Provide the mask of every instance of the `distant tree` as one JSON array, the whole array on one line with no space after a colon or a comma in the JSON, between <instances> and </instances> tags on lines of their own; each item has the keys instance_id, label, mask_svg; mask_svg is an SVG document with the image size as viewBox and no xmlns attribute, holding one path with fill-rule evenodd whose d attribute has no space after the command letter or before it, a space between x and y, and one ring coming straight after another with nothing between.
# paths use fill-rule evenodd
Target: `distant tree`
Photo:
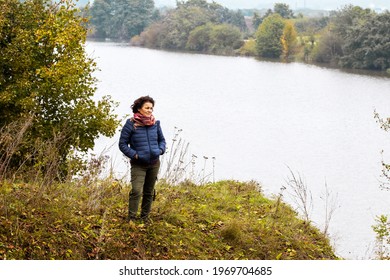
<instances>
[{"instance_id":1,"label":"distant tree","mask_svg":"<svg viewBox=\"0 0 390 280\"><path fill-rule=\"evenodd\" d=\"M206 24L201 26L197 27L191 31L187 41L186 48L187 49L193 51L204 52L208 52L210 48L211 44L211 33L213 29L213 24L209 23Z\"/></svg>"},{"instance_id":2,"label":"distant tree","mask_svg":"<svg viewBox=\"0 0 390 280\"><path fill-rule=\"evenodd\" d=\"M330 22L327 30L321 38L314 57L317 62L330 62L337 63L338 66L350 68L380 70L387 70L390 66L390 34L388 31L390 27L390 15L389 11L378 14L369 9L363 9L360 7L350 5L342 8L341 10L333 12L330 17Z\"/></svg>"},{"instance_id":3,"label":"distant tree","mask_svg":"<svg viewBox=\"0 0 390 280\"><path fill-rule=\"evenodd\" d=\"M343 39L347 38L351 30L355 25L359 25L364 24L365 18L374 12L369 9L364 9L358 6L348 5L337 11L332 11L330 15L331 20L330 25L332 32Z\"/></svg>"},{"instance_id":4,"label":"distant tree","mask_svg":"<svg viewBox=\"0 0 390 280\"><path fill-rule=\"evenodd\" d=\"M252 20L253 27L256 31L261 23L262 23L263 19L258 12L254 12Z\"/></svg>"},{"instance_id":5,"label":"distant tree","mask_svg":"<svg viewBox=\"0 0 390 280\"><path fill-rule=\"evenodd\" d=\"M37 151L36 143L46 143L51 142L59 144L54 149L58 155L58 161L62 171L66 171L66 163L68 155L73 151L85 152L94 147L94 141L99 135L112 136L115 132L117 124L116 117L113 113L114 103L109 97L104 97L99 101L95 101L94 96L96 79L93 74L96 69L96 63L87 56L84 47L87 31L84 24L86 19L79 16L79 11L70 0L63 0L54 4L47 0L1 0L0 6L0 128L4 128L15 122L26 120L31 120L31 126L25 134L21 145L17 151L13 154L10 166L16 168L22 165L34 167L41 164L34 155ZM47 146L43 148L48 150Z\"/></svg>"},{"instance_id":6,"label":"distant tree","mask_svg":"<svg viewBox=\"0 0 390 280\"><path fill-rule=\"evenodd\" d=\"M390 11L378 14L370 14L365 16L361 24L351 27L346 38L344 39L343 50L344 55L340 59L340 65L343 67L363 69L384 70L390 68Z\"/></svg>"},{"instance_id":7,"label":"distant tree","mask_svg":"<svg viewBox=\"0 0 390 280\"><path fill-rule=\"evenodd\" d=\"M294 27L293 23L291 21L287 21L283 30L283 33L281 38L282 48L283 48L282 52L283 58L288 59L291 55L295 54L297 45L297 34Z\"/></svg>"},{"instance_id":8,"label":"distant tree","mask_svg":"<svg viewBox=\"0 0 390 280\"><path fill-rule=\"evenodd\" d=\"M237 27L243 32L247 31L247 28L244 16L240 10L234 11L227 8L215 2L212 2L207 9L208 11L211 15L211 21L216 24L229 24Z\"/></svg>"},{"instance_id":9,"label":"distant tree","mask_svg":"<svg viewBox=\"0 0 390 280\"><path fill-rule=\"evenodd\" d=\"M191 31L200 26L204 25L210 21L210 14L204 12L206 11L200 7L196 6L179 6L178 8L170 13L163 19L162 23L162 33L160 37L161 41L159 44L162 48L173 49L185 49L189 36Z\"/></svg>"},{"instance_id":10,"label":"distant tree","mask_svg":"<svg viewBox=\"0 0 390 280\"><path fill-rule=\"evenodd\" d=\"M247 29L244 16L240 10L234 11L227 8L221 5L214 1L209 3L205 0L190 0L186 1L177 1L177 9L184 8L197 7L202 9L206 13L210 16L210 21L215 24L226 23L236 26L242 31L246 31Z\"/></svg>"},{"instance_id":11,"label":"distant tree","mask_svg":"<svg viewBox=\"0 0 390 280\"><path fill-rule=\"evenodd\" d=\"M298 33L310 36L316 34L320 32L328 25L329 21L329 17L323 16L319 17L304 17L297 19L294 20L294 25Z\"/></svg>"},{"instance_id":12,"label":"distant tree","mask_svg":"<svg viewBox=\"0 0 390 280\"><path fill-rule=\"evenodd\" d=\"M187 44L187 49L197 51L216 54L232 54L234 50L240 48L243 42L242 39L242 34L238 28L232 25L224 24L217 25L210 23L200 26L191 31Z\"/></svg>"},{"instance_id":13,"label":"distant tree","mask_svg":"<svg viewBox=\"0 0 390 280\"><path fill-rule=\"evenodd\" d=\"M282 17L286 19L290 19L294 17L293 12L289 7L289 5L281 3L275 3L273 9L268 9L265 14L261 16L256 12L254 12L253 19L253 27L254 27L256 31L260 25L264 20L266 18L271 15L275 13L279 14Z\"/></svg>"},{"instance_id":14,"label":"distant tree","mask_svg":"<svg viewBox=\"0 0 390 280\"><path fill-rule=\"evenodd\" d=\"M256 43L255 39L251 38L247 39L249 40L245 40L243 45L239 50L239 54L245 56L256 56Z\"/></svg>"},{"instance_id":15,"label":"distant tree","mask_svg":"<svg viewBox=\"0 0 390 280\"><path fill-rule=\"evenodd\" d=\"M264 19L264 20L259 27L256 33L256 45L257 55L263 57L274 58L278 58L282 55L283 49L282 42L281 44L281 39L285 25L285 20L278 14L273 14Z\"/></svg>"},{"instance_id":16,"label":"distant tree","mask_svg":"<svg viewBox=\"0 0 390 280\"><path fill-rule=\"evenodd\" d=\"M95 0L90 8L91 22L96 31L92 36L97 37L105 37L122 40L127 40L136 35L139 35L145 28L151 24L154 19L156 14L153 0Z\"/></svg>"},{"instance_id":17,"label":"distant tree","mask_svg":"<svg viewBox=\"0 0 390 280\"><path fill-rule=\"evenodd\" d=\"M288 4L280 3L275 3L274 6L274 13L276 13L280 15L284 18L286 19L290 19L294 18L294 15L292 10L290 9Z\"/></svg>"},{"instance_id":18,"label":"distant tree","mask_svg":"<svg viewBox=\"0 0 390 280\"><path fill-rule=\"evenodd\" d=\"M211 36L210 27L228 23L230 31L238 29L242 31L246 28L245 20L243 16L240 12L234 12L214 2L210 3L204 0L191 0L189 1L179 1L176 8L170 11L158 22L152 25L143 32L140 37L140 41L146 46L148 45L160 48L171 49L209 50L211 43L206 43L204 38ZM231 26L237 26L235 29ZM215 45L221 46L219 43Z\"/></svg>"},{"instance_id":19,"label":"distant tree","mask_svg":"<svg viewBox=\"0 0 390 280\"><path fill-rule=\"evenodd\" d=\"M183 1L177 0L176 3L177 8L184 8L193 7L197 7L201 8L206 9L208 8L210 4L205 0L181 0Z\"/></svg>"},{"instance_id":20,"label":"distant tree","mask_svg":"<svg viewBox=\"0 0 390 280\"><path fill-rule=\"evenodd\" d=\"M269 16L275 13L274 12L272 9L268 9L264 15L263 16L263 20Z\"/></svg>"},{"instance_id":21,"label":"distant tree","mask_svg":"<svg viewBox=\"0 0 390 280\"><path fill-rule=\"evenodd\" d=\"M231 11L230 15L230 19L229 19L221 23L226 23L237 27L239 28L241 32L246 32L248 29L245 19L242 12L239 10L237 11Z\"/></svg>"},{"instance_id":22,"label":"distant tree","mask_svg":"<svg viewBox=\"0 0 390 280\"><path fill-rule=\"evenodd\" d=\"M272 9L268 9L266 13L262 16L256 11L254 13L252 18L252 22L254 30L257 30L258 28L265 18L274 13Z\"/></svg>"},{"instance_id":23,"label":"distant tree","mask_svg":"<svg viewBox=\"0 0 390 280\"><path fill-rule=\"evenodd\" d=\"M138 36L134 36L131 40L130 42L132 45L143 46L150 48L162 48L161 42L163 41L164 34L165 30L163 25L159 22L154 22L144 31Z\"/></svg>"},{"instance_id":24,"label":"distant tree","mask_svg":"<svg viewBox=\"0 0 390 280\"><path fill-rule=\"evenodd\" d=\"M343 55L342 46L342 39L338 36L328 30L326 30L321 36L320 42L315 48L313 56L313 60L317 62L324 63L329 63L337 65L337 60Z\"/></svg>"},{"instance_id":25,"label":"distant tree","mask_svg":"<svg viewBox=\"0 0 390 280\"><path fill-rule=\"evenodd\" d=\"M212 53L223 54L233 54L233 51L241 47L243 43L242 38L242 34L239 29L240 28L227 24L222 24L214 26L211 32L211 40L212 44L211 47Z\"/></svg>"},{"instance_id":26,"label":"distant tree","mask_svg":"<svg viewBox=\"0 0 390 280\"><path fill-rule=\"evenodd\" d=\"M107 0L94 0L93 4L89 11L91 16L90 23L93 27L92 34L95 37L100 38L104 38L109 37L111 30L111 8L112 10L111 3L113 1Z\"/></svg>"}]
</instances>

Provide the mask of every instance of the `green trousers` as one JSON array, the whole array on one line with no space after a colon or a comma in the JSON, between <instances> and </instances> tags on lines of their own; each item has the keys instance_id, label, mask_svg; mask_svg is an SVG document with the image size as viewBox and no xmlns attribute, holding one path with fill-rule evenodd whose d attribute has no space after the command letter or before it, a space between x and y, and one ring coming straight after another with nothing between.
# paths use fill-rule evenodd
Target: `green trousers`
<instances>
[{"instance_id":1,"label":"green trousers","mask_svg":"<svg viewBox=\"0 0 390 280\"><path fill-rule=\"evenodd\" d=\"M141 213L140 215L141 219L147 219L150 213L153 200L154 191L154 187L156 182L158 173L160 166L160 161L154 165L149 166L131 165L131 182L132 188L129 195L128 220L135 219L137 216L139 204L142 197L141 209Z\"/></svg>"}]
</instances>

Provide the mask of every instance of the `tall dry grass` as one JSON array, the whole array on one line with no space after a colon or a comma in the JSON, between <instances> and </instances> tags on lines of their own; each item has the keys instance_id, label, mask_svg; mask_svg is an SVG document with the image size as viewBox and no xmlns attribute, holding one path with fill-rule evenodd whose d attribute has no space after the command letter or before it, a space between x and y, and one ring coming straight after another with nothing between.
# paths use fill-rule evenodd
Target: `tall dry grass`
<instances>
[{"instance_id":1,"label":"tall dry grass","mask_svg":"<svg viewBox=\"0 0 390 280\"><path fill-rule=\"evenodd\" d=\"M215 182L215 165L216 157L212 157L204 155L200 156L190 152L190 142L186 141L181 135L182 129L174 127L174 135L170 145L162 159L162 163L160 171L160 178L169 185L177 185L183 182L190 182L194 184L201 185L211 182Z\"/></svg>"}]
</instances>

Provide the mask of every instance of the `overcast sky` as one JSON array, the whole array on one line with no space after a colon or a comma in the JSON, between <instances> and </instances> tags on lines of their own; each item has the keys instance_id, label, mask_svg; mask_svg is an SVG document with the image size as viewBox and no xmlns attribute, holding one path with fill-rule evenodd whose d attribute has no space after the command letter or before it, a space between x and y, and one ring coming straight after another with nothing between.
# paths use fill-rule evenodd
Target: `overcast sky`
<instances>
[{"instance_id":1,"label":"overcast sky","mask_svg":"<svg viewBox=\"0 0 390 280\"><path fill-rule=\"evenodd\" d=\"M351 4L364 8L381 9L390 9L390 0L281 0L277 1L267 0L216 0L214 1L222 5L231 9L246 8L273 8L274 3L284 3L289 5L291 9L302 8L304 7L314 9L336 10L346 5ZM165 5L174 7L176 3L176 0L155 0L156 7L157 6ZM208 0L208 2L212 2L212 0Z\"/></svg>"}]
</instances>

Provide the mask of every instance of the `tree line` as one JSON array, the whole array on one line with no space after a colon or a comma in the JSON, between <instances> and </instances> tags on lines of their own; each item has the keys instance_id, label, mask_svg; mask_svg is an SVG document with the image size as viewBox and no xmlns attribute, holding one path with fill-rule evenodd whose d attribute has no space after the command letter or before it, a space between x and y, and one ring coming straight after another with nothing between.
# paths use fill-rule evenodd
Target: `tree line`
<instances>
[{"instance_id":1,"label":"tree line","mask_svg":"<svg viewBox=\"0 0 390 280\"><path fill-rule=\"evenodd\" d=\"M316 61L333 63L342 67L360 69L386 70L390 68L390 12L377 13L372 10L350 5L345 7L341 10L332 12L329 23L326 28L321 34L318 46L318 50L315 57Z\"/></svg>"},{"instance_id":2,"label":"tree line","mask_svg":"<svg viewBox=\"0 0 390 280\"><path fill-rule=\"evenodd\" d=\"M113 1L105 0L95 0L90 9L92 38L108 38L116 40L131 40L132 44L145 46L153 48L157 48L228 54L242 45L242 34L248 30L244 18L240 11L232 11L215 2L209 3L203 0L178 1L175 9L160 11L155 8L153 0L117 0Z\"/></svg>"},{"instance_id":3,"label":"tree line","mask_svg":"<svg viewBox=\"0 0 390 280\"><path fill-rule=\"evenodd\" d=\"M288 5L283 3L276 3L273 8L262 14L255 10L251 17L245 17L240 10L233 11L215 2L210 3L205 0L198 0L178 1L176 7L171 9L159 10L155 7L153 0L95 0L89 10L91 38L109 38L115 40L128 40L134 45L156 48L228 55L247 55L261 57L323 63L346 68L377 70L385 70L390 68L390 33L388 32L390 23L390 15L389 11L378 13L370 9L364 9L358 6L348 5L336 11L331 11L327 16L306 17L301 14L295 15Z\"/></svg>"}]
</instances>

